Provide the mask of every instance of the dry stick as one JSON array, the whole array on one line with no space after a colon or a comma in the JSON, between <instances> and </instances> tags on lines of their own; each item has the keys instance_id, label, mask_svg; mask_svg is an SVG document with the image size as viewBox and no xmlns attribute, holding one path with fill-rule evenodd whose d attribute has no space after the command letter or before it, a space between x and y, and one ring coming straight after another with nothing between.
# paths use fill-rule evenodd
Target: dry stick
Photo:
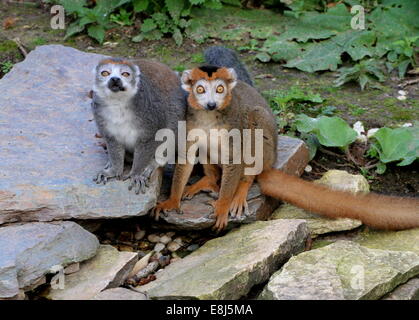
<instances>
[{"instance_id":1,"label":"dry stick","mask_svg":"<svg viewBox=\"0 0 419 320\"><path fill-rule=\"evenodd\" d=\"M323 153L331 155L337 157L341 158L345 158L345 156L343 155L338 154L334 152L327 150L321 147L319 147L319 150Z\"/></svg>"},{"instance_id":2,"label":"dry stick","mask_svg":"<svg viewBox=\"0 0 419 320\"><path fill-rule=\"evenodd\" d=\"M419 77L417 78L413 78L415 79L408 80L400 84L399 85L400 88L403 88L410 85L417 83L419 83Z\"/></svg>"},{"instance_id":3,"label":"dry stick","mask_svg":"<svg viewBox=\"0 0 419 320\"><path fill-rule=\"evenodd\" d=\"M19 38L14 38L13 40L16 44L20 50L24 57L26 57L28 53L27 52L25 48L23 46Z\"/></svg>"}]
</instances>

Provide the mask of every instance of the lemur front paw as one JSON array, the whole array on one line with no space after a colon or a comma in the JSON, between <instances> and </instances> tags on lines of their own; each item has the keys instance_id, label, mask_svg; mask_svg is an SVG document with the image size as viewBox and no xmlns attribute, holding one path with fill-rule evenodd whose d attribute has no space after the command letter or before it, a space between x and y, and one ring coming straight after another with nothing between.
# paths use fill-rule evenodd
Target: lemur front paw
<instances>
[{"instance_id":1,"label":"lemur front paw","mask_svg":"<svg viewBox=\"0 0 419 320\"><path fill-rule=\"evenodd\" d=\"M107 164L104 169L99 172L92 180L98 184L106 184L108 180L115 178L117 180L122 180L122 170L119 171L121 172L116 172L116 170L113 170L111 166L108 164Z\"/></svg>"},{"instance_id":2,"label":"lemur front paw","mask_svg":"<svg viewBox=\"0 0 419 320\"><path fill-rule=\"evenodd\" d=\"M161 211L166 217L169 212L175 212L178 214L183 214L183 213L180 208L180 202L169 198L165 201L158 203L151 211L151 216L155 218L156 221L158 221Z\"/></svg>"}]
</instances>

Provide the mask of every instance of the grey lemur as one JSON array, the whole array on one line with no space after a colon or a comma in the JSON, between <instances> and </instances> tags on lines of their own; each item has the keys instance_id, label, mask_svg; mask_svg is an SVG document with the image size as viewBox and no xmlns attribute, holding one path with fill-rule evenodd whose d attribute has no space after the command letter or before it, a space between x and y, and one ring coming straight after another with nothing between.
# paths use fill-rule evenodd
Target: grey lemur
<instances>
[{"instance_id":1,"label":"grey lemur","mask_svg":"<svg viewBox=\"0 0 419 320\"><path fill-rule=\"evenodd\" d=\"M105 140L107 147L109 159L105 167L95 176L94 181L105 184L109 179L114 178L120 180L131 179L129 190L134 189L135 193L143 192L148 185L149 178L155 169L163 165L155 160L155 151L161 142L155 140L155 134L160 129L167 128L172 130L177 135L178 121L184 120L186 106L185 93L181 88L180 79L169 67L163 64L142 59L131 62L123 59L115 58L101 60L95 70L96 76L92 96L92 109L96 123L100 133ZM128 175L123 176L125 153L133 154L133 160L131 169Z\"/></svg>"}]
</instances>

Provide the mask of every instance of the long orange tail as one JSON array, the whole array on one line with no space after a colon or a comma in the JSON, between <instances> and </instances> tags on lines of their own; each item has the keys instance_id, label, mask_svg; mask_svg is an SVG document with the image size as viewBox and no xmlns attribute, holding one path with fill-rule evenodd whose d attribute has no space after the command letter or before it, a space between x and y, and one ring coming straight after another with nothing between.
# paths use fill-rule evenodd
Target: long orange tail
<instances>
[{"instance_id":1,"label":"long orange tail","mask_svg":"<svg viewBox=\"0 0 419 320\"><path fill-rule=\"evenodd\" d=\"M378 229L397 230L414 228L419 227L419 200L412 198L405 198L379 195L375 194L356 195L346 192L333 190L324 186L305 181L300 178L286 174L275 169L262 172L258 177L258 182L264 194L280 199L311 212L326 216L332 218L337 218L346 217L360 220L365 224Z\"/></svg>"}]
</instances>

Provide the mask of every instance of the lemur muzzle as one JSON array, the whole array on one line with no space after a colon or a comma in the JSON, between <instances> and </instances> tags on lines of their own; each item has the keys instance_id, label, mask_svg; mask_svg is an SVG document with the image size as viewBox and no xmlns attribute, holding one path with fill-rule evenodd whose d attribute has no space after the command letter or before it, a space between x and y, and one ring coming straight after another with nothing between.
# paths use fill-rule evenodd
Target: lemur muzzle
<instances>
[{"instance_id":1,"label":"lemur muzzle","mask_svg":"<svg viewBox=\"0 0 419 320\"><path fill-rule=\"evenodd\" d=\"M111 91L116 92L120 91L124 91L125 89L123 86L121 79L117 77L111 77L108 83L108 87Z\"/></svg>"}]
</instances>

